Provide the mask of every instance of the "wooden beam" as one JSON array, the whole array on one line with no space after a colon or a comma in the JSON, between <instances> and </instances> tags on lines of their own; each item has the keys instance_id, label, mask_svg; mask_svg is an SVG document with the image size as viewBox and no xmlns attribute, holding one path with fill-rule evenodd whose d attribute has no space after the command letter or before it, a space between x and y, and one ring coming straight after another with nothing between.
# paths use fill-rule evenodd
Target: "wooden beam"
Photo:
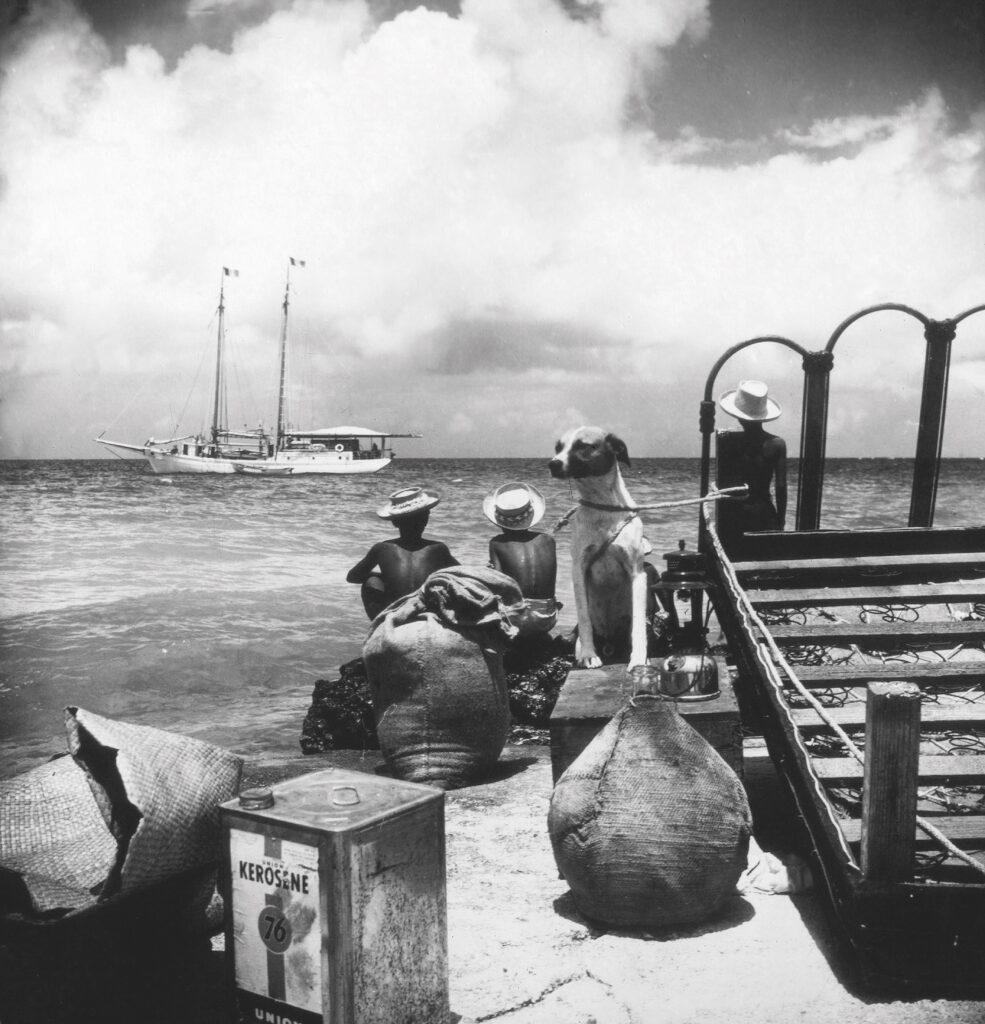
<instances>
[{"instance_id":1,"label":"wooden beam","mask_svg":"<svg viewBox=\"0 0 985 1024\"><path fill-rule=\"evenodd\" d=\"M839 571L856 569L860 571L905 569L912 568L918 570L971 566L985 568L985 552L943 552L939 553L915 553L900 555L858 555L828 558L802 558L786 559L779 563L775 560L742 561L733 564L733 568L740 577L750 574L768 572Z\"/></svg>"},{"instance_id":2,"label":"wooden beam","mask_svg":"<svg viewBox=\"0 0 985 1024\"><path fill-rule=\"evenodd\" d=\"M976 662L956 661L917 661L882 664L846 663L834 665L796 667L797 676L804 685L811 689L842 685L855 685L875 681L902 679L941 688L971 688L985 684L985 661Z\"/></svg>"},{"instance_id":3,"label":"wooden beam","mask_svg":"<svg viewBox=\"0 0 985 1024\"><path fill-rule=\"evenodd\" d=\"M977 725L985 727L985 703L979 704L971 702L951 705L927 704L922 707L922 719L925 726L932 725L939 727ZM841 707L826 708L826 713L833 722L845 729L862 728L866 723L865 704L858 703ZM829 728L813 708L795 710L791 712L794 724L804 732L817 732ZM873 686L886 685L882 683L874 683ZM920 688L914 687L918 693Z\"/></svg>"},{"instance_id":4,"label":"wooden beam","mask_svg":"<svg viewBox=\"0 0 985 1024\"><path fill-rule=\"evenodd\" d=\"M866 705L866 740L862 804L861 865L864 878L869 882L897 882L910 880L913 873L921 712L920 690L916 685L901 680L869 683Z\"/></svg>"},{"instance_id":5,"label":"wooden beam","mask_svg":"<svg viewBox=\"0 0 985 1024\"><path fill-rule=\"evenodd\" d=\"M980 552L985 550L985 527L923 528L900 527L896 529L823 530L811 531L781 531L744 534L741 561L768 560L782 567L782 561L787 559L868 556L876 557L920 553L961 552Z\"/></svg>"},{"instance_id":6,"label":"wooden beam","mask_svg":"<svg viewBox=\"0 0 985 1024\"><path fill-rule=\"evenodd\" d=\"M977 581L959 581L950 583L889 586L801 588L760 590L746 586L746 592L754 606L763 608L794 606L807 607L857 605L922 604L952 602L974 603L985 599L985 580Z\"/></svg>"},{"instance_id":7,"label":"wooden beam","mask_svg":"<svg viewBox=\"0 0 985 1024\"><path fill-rule=\"evenodd\" d=\"M887 648L897 647L901 644L923 644L945 646L985 640L985 620L970 621L895 623L843 623L770 626L770 633L778 643L798 644L815 643L834 645L856 644Z\"/></svg>"},{"instance_id":8,"label":"wooden beam","mask_svg":"<svg viewBox=\"0 0 985 1024\"><path fill-rule=\"evenodd\" d=\"M919 758L919 785L934 785L954 780L964 784L985 783L985 755L924 755ZM812 764L818 776L824 781L830 783L855 783L863 779L863 766L852 757L820 757L812 759Z\"/></svg>"},{"instance_id":9,"label":"wooden beam","mask_svg":"<svg viewBox=\"0 0 985 1024\"><path fill-rule=\"evenodd\" d=\"M933 822L934 826L955 843L985 843L985 815L954 815L934 817ZM861 819L847 819L838 822L847 842L858 843L861 839ZM918 848L936 845L936 841L915 826L914 839Z\"/></svg>"}]
</instances>

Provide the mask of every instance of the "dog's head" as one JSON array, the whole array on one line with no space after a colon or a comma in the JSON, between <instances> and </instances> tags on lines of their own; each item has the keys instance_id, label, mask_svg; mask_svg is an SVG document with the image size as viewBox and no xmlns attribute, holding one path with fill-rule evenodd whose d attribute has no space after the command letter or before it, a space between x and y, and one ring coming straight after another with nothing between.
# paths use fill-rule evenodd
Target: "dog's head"
<instances>
[{"instance_id":1,"label":"dog's head","mask_svg":"<svg viewBox=\"0 0 985 1024\"><path fill-rule=\"evenodd\" d=\"M612 471L618 461L629 467L630 463L626 446L620 438L597 427L583 426L568 431L555 445L555 456L548 464L551 475L558 479L570 478L574 479L603 476Z\"/></svg>"}]
</instances>

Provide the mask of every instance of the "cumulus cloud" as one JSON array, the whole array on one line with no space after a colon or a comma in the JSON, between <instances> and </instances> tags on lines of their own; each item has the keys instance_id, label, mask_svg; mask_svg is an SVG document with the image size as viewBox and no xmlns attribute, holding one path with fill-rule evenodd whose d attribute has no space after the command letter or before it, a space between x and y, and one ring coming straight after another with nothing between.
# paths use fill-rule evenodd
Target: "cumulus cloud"
<instances>
[{"instance_id":1,"label":"cumulus cloud","mask_svg":"<svg viewBox=\"0 0 985 1024\"><path fill-rule=\"evenodd\" d=\"M87 20L66 4L52 3L20 25L0 82L0 325L6 378L2 450L9 455L90 454L88 443L148 379L176 394L196 370L223 264L242 271L227 291L229 327L243 359L242 376L256 380L257 415L270 416L273 354L287 255L308 261L292 278L294 323L308 339L317 425L363 417L375 425L424 430L433 453L520 454L541 448L518 429L490 440L489 423L518 421L553 434L558 410L574 409L642 436L637 450L668 436L682 453L694 449L693 424L680 425L679 395L699 390L708 365L724 347L750 334L781 333L818 347L841 317L870 302L905 301L943 317L981 300L984 120L956 133L937 91L885 118L837 118L783 139L783 154L708 165L693 158L717 146L693 132L679 140L661 139L627 113L642 76L660 75L659 54L679 41L709 31L706 0L612 0L583 7L578 16L548 0L465 0L457 17L421 7L379 23L366 3L293 0L233 34L226 49L196 45L170 63L151 45L131 45L119 61ZM149 409L145 400L119 423L135 439L169 430L173 408ZM897 341L891 329L872 331L863 366L870 371ZM63 416L41 428L41 396L58 396ZM365 394L342 409L337 396L340 366L350 394ZM59 451L31 447L40 434Z\"/></svg>"}]
</instances>

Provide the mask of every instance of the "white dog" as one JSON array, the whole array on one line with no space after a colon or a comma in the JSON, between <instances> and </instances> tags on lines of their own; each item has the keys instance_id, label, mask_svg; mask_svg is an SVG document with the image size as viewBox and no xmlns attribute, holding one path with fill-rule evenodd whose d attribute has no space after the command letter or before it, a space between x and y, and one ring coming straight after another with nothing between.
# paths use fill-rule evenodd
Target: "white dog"
<instances>
[{"instance_id":1,"label":"white dog","mask_svg":"<svg viewBox=\"0 0 985 1024\"><path fill-rule=\"evenodd\" d=\"M620 438L597 427L584 426L568 431L556 445L556 456L548 463L552 477L573 480L579 494L579 507L573 519L571 543L573 586L578 625L576 662L585 667L600 667L602 660L596 652L596 637L616 641L629 637L629 668L647 663L647 579L643 556L651 549L643 534L643 525L621 476L618 463L630 464L626 445Z\"/></svg>"}]
</instances>

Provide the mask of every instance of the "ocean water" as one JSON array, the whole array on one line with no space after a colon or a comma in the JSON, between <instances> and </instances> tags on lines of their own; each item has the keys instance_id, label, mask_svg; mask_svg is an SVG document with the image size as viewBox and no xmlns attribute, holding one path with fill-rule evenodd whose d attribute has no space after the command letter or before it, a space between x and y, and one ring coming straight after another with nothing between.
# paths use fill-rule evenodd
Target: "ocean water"
<instances>
[{"instance_id":1,"label":"ocean water","mask_svg":"<svg viewBox=\"0 0 985 1024\"><path fill-rule=\"evenodd\" d=\"M248 757L298 754L301 727L315 680L335 675L339 665L358 655L368 627L356 587L345 582L345 574L373 542L395 532L374 514L391 491L408 484L427 483L444 496L432 514L428 535L445 541L462 564L486 564L489 538L497 531L481 514L482 497L510 479L528 481L543 490L549 507L541 528L550 528L577 500L569 483L549 478L545 457L519 460L400 459L376 476L259 479L235 476L154 476L142 460L0 462L0 778L28 769L65 750L63 708L69 704L135 723L173 730L226 746ZM909 460L830 460L821 522L824 527L906 525L912 468ZM697 459L639 459L624 473L631 495L641 504L697 497L699 482ZM985 461L951 459L944 464L938 496L936 525L980 524ZM655 564L682 539L695 546L698 520L694 505L643 514ZM566 530L558 534L560 627L574 625Z\"/></svg>"}]
</instances>

